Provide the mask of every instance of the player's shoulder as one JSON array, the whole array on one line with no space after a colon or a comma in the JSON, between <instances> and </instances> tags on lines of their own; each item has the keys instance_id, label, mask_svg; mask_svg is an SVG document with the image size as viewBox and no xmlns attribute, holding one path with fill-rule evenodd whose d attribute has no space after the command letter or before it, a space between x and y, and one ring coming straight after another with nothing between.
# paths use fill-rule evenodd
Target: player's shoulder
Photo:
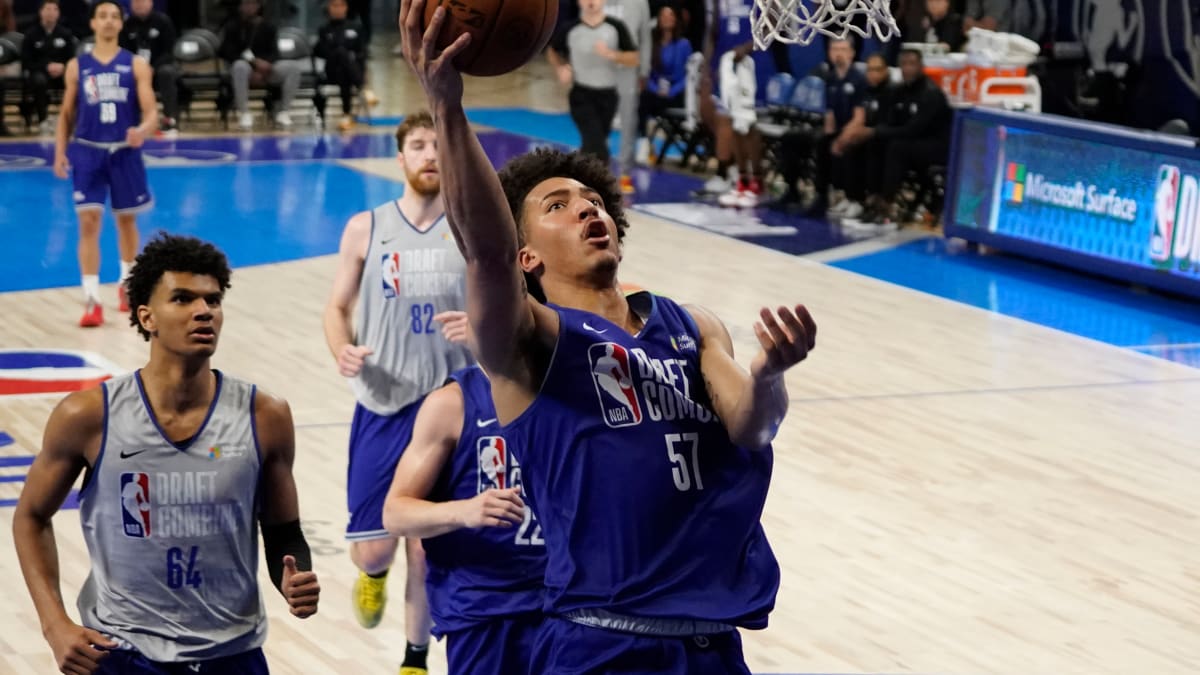
<instances>
[{"instance_id":1,"label":"player's shoulder","mask_svg":"<svg viewBox=\"0 0 1200 675\"><path fill-rule=\"evenodd\" d=\"M348 219L345 225L344 230L349 233L370 234L372 227L375 213L374 209L357 212Z\"/></svg>"},{"instance_id":2,"label":"player's shoulder","mask_svg":"<svg viewBox=\"0 0 1200 675\"><path fill-rule=\"evenodd\" d=\"M290 407L286 399L256 386L254 392L253 409L256 423L260 430L264 428L276 428L284 425L289 426L293 423Z\"/></svg>"},{"instance_id":3,"label":"player's shoulder","mask_svg":"<svg viewBox=\"0 0 1200 675\"><path fill-rule=\"evenodd\" d=\"M730 342L729 332L722 320L711 310L701 305L695 304L684 304L679 306L693 319L702 342L708 339L714 339L723 342Z\"/></svg>"},{"instance_id":4,"label":"player's shoulder","mask_svg":"<svg viewBox=\"0 0 1200 675\"><path fill-rule=\"evenodd\" d=\"M97 430L103 426L107 415L106 398L106 392L104 388L99 386L72 393L59 402L52 414L51 418L54 424L66 425L76 431L84 432Z\"/></svg>"}]
</instances>

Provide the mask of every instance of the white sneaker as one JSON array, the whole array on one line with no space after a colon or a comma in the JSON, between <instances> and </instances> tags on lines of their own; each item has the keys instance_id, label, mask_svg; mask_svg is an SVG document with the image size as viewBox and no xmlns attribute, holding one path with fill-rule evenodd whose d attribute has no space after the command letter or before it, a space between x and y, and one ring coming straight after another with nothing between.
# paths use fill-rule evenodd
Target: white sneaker
<instances>
[{"instance_id":1,"label":"white sneaker","mask_svg":"<svg viewBox=\"0 0 1200 675\"><path fill-rule=\"evenodd\" d=\"M740 208L755 208L761 203L762 199L761 195L750 190L746 189L739 192L737 196L736 206Z\"/></svg>"},{"instance_id":2,"label":"white sneaker","mask_svg":"<svg viewBox=\"0 0 1200 675\"><path fill-rule=\"evenodd\" d=\"M847 200L842 203L846 205L837 215L842 218L853 219L858 218L863 212L863 206L857 202Z\"/></svg>"},{"instance_id":3,"label":"white sneaker","mask_svg":"<svg viewBox=\"0 0 1200 675\"><path fill-rule=\"evenodd\" d=\"M704 183L703 188L704 192L712 194L723 194L729 192L733 187L729 181L719 176L713 176Z\"/></svg>"},{"instance_id":4,"label":"white sneaker","mask_svg":"<svg viewBox=\"0 0 1200 675\"><path fill-rule=\"evenodd\" d=\"M835 203L826 210L826 215L831 216L841 216L843 211L849 206L850 202L844 199Z\"/></svg>"},{"instance_id":5,"label":"white sneaker","mask_svg":"<svg viewBox=\"0 0 1200 675\"><path fill-rule=\"evenodd\" d=\"M275 115L274 120L277 126L284 128L289 128L294 124L289 113L285 111L281 111Z\"/></svg>"},{"instance_id":6,"label":"white sneaker","mask_svg":"<svg viewBox=\"0 0 1200 675\"><path fill-rule=\"evenodd\" d=\"M721 206L728 207L737 207L741 205L745 191L739 188L733 188L718 197L718 202Z\"/></svg>"},{"instance_id":7,"label":"white sneaker","mask_svg":"<svg viewBox=\"0 0 1200 675\"><path fill-rule=\"evenodd\" d=\"M248 112L239 113L238 122L238 127L243 130L249 130L253 128L254 120L253 115Z\"/></svg>"}]
</instances>

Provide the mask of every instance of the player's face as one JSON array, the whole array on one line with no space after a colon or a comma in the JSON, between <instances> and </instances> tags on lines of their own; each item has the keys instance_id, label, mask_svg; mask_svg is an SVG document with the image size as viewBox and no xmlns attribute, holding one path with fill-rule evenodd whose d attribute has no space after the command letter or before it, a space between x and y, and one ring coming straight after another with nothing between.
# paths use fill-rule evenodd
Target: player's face
<instances>
[{"instance_id":1,"label":"player's face","mask_svg":"<svg viewBox=\"0 0 1200 675\"><path fill-rule=\"evenodd\" d=\"M408 186L422 196L436 195L440 190L440 176L437 163L437 138L433 129L417 128L410 131L405 137L404 146L399 155L399 160L404 170Z\"/></svg>"},{"instance_id":2,"label":"player's face","mask_svg":"<svg viewBox=\"0 0 1200 675\"><path fill-rule=\"evenodd\" d=\"M348 10L347 3L343 0L331 0L328 5L328 14L331 20L342 20L346 18Z\"/></svg>"},{"instance_id":3,"label":"player's face","mask_svg":"<svg viewBox=\"0 0 1200 675\"><path fill-rule=\"evenodd\" d=\"M90 23L92 30L98 37L107 38L113 38L119 35L123 21L121 11L117 6L110 3L106 3L98 7Z\"/></svg>"},{"instance_id":4,"label":"player's face","mask_svg":"<svg viewBox=\"0 0 1200 675\"><path fill-rule=\"evenodd\" d=\"M157 342L170 352L184 356L211 356L215 351L223 321L222 292L216 279L208 275L169 271L164 273L151 295L149 304L138 308L139 320Z\"/></svg>"},{"instance_id":5,"label":"player's face","mask_svg":"<svg viewBox=\"0 0 1200 675\"><path fill-rule=\"evenodd\" d=\"M521 265L525 271L567 277L584 276L597 273L614 273L621 258L616 224L606 210L600 193L572 178L556 177L543 181L533 188L526 197L522 214L526 244L520 255Z\"/></svg>"}]
</instances>

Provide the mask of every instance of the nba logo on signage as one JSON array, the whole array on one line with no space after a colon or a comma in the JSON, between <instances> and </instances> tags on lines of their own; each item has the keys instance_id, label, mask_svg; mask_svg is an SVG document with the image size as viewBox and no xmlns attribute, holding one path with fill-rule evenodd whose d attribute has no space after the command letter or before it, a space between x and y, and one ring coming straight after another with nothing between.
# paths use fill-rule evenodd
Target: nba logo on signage
<instances>
[{"instance_id":1,"label":"nba logo on signage","mask_svg":"<svg viewBox=\"0 0 1200 675\"><path fill-rule=\"evenodd\" d=\"M590 346L588 355L603 417L607 425L614 428L637 425L642 421L642 410L632 375L632 366L629 353L623 346L613 343L598 343Z\"/></svg>"},{"instance_id":2,"label":"nba logo on signage","mask_svg":"<svg viewBox=\"0 0 1200 675\"><path fill-rule=\"evenodd\" d=\"M1023 163L1009 162L1006 169L1003 198L1008 202L1021 204L1024 200L1024 196L1026 175L1026 167Z\"/></svg>"},{"instance_id":3,"label":"nba logo on signage","mask_svg":"<svg viewBox=\"0 0 1200 675\"><path fill-rule=\"evenodd\" d=\"M1159 169L1155 194L1155 204L1149 250L1150 259L1161 269L1190 270L1195 271L1200 270L1200 180L1195 176L1182 173L1177 166L1163 164Z\"/></svg>"},{"instance_id":4,"label":"nba logo on signage","mask_svg":"<svg viewBox=\"0 0 1200 675\"><path fill-rule=\"evenodd\" d=\"M151 533L151 520L150 483L148 474L139 472L129 472L121 474L120 480L121 488L120 496L124 535L135 538L148 538Z\"/></svg>"}]
</instances>

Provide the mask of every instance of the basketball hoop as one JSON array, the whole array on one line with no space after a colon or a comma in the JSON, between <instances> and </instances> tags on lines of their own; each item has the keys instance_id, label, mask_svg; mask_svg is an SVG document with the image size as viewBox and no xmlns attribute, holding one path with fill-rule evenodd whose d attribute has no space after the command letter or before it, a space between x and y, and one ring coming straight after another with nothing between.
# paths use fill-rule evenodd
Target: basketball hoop
<instances>
[{"instance_id":1,"label":"basketball hoop","mask_svg":"<svg viewBox=\"0 0 1200 675\"><path fill-rule=\"evenodd\" d=\"M772 41L808 45L819 33L838 39L845 39L851 31L864 38L870 37L872 33L885 42L900 31L889 9L889 0L755 0L751 12L751 24L756 48L765 50ZM863 20L855 21L861 15ZM844 5L841 9L836 4Z\"/></svg>"}]
</instances>

